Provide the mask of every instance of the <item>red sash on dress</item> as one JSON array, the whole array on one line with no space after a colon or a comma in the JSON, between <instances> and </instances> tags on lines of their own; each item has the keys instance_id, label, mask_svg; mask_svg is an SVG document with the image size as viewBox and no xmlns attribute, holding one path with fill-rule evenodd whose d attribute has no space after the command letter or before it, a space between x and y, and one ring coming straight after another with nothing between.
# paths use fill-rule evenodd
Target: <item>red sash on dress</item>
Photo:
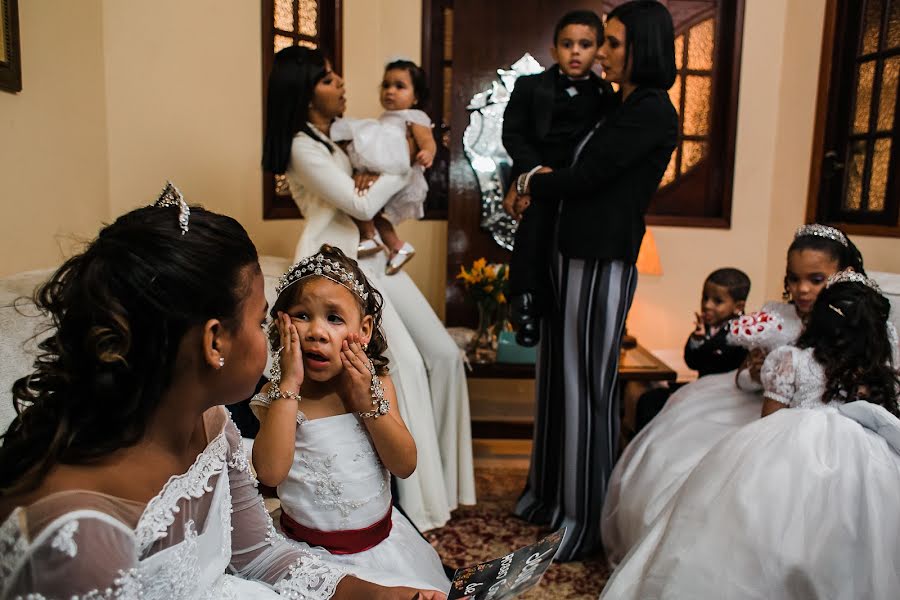
<instances>
[{"instance_id":1,"label":"red sash on dress","mask_svg":"<svg viewBox=\"0 0 900 600\"><path fill-rule=\"evenodd\" d=\"M389 536L392 526L391 514L394 506L390 506L385 516L377 522L363 529L354 530L322 531L306 527L294 520L282 509L280 524L285 535L294 540L307 543L311 546L321 546L333 554L339 555L360 553L374 547Z\"/></svg>"}]
</instances>

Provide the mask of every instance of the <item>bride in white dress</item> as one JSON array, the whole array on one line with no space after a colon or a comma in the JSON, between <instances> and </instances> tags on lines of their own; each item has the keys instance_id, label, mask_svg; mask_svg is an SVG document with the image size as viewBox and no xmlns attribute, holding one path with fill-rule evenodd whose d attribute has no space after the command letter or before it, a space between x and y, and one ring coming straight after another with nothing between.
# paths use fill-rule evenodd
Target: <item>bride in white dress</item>
<instances>
[{"instance_id":1,"label":"bride in white dress","mask_svg":"<svg viewBox=\"0 0 900 600\"><path fill-rule=\"evenodd\" d=\"M896 598L900 589L900 515L895 505L900 494L900 429L898 402L897 333L887 321L889 302L855 274L839 274L837 282L821 294L807 328L795 346L783 346L769 355L762 369L766 416L725 437L705 455L664 511L624 559L606 586L601 598L620 599L657 598L724 598L746 600L803 600L811 598L838 600Z\"/></svg>"},{"instance_id":2,"label":"bride in white dress","mask_svg":"<svg viewBox=\"0 0 900 600\"><path fill-rule=\"evenodd\" d=\"M33 372L14 383L13 394L19 414L2 438L0 461L0 597L39 599L235 599L284 597L309 600L332 598L382 599L445 598L444 593L371 584L360 577L396 586L385 574L354 568L354 574L277 534L258 493L237 431L221 404L236 402L250 394L266 362L265 316L266 302L255 247L235 220L184 204L174 188L167 187L158 205L132 211L103 229L85 252L69 259L40 290L36 304L51 317L52 332L43 342Z\"/></svg>"},{"instance_id":3,"label":"bride in white dress","mask_svg":"<svg viewBox=\"0 0 900 600\"><path fill-rule=\"evenodd\" d=\"M862 272L862 258L855 246L842 232L834 228L814 224L800 227L787 253L785 292L791 303L767 303L762 310L780 317L784 326L781 331L769 330L756 341L757 349L751 352L751 368L735 372L706 376L677 390L670 398L662 411L630 442L614 468L603 508L601 526L606 557L615 565L640 538L678 491L684 481L710 448L727 435L758 418L761 406L759 369L766 352L784 344L791 344L800 334L803 320L810 311L827 278L841 269L852 268Z\"/></svg>"},{"instance_id":4,"label":"bride in white dress","mask_svg":"<svg viewBox=\"0 0 900 600\"><path fill-rule=\"evenodd\" d=\"M462 356L431 307L406 272L385 276L383 262L374 256L359 259L360 267L385 297L384 328L390 347L389 356L401 414L416 440L420 467L409 479L398 481L401 506L419 529L425 530L444 525L458 504L475 504L475 493L468 394ZM332 121L343 114L345 106L343 81L318 50L292 46L278 53L270 76L264 165L268 170L285 173L292 194L306 221L297 245L295 260L314 254L323 243L338 247L354 260L361 236L353 219L370 220L408 181L409 175L382 174L362 196L356 192L349 157L328 138ZM299 115L296 107L307 107L307 115Z\"/></svg>"}]
</instances>

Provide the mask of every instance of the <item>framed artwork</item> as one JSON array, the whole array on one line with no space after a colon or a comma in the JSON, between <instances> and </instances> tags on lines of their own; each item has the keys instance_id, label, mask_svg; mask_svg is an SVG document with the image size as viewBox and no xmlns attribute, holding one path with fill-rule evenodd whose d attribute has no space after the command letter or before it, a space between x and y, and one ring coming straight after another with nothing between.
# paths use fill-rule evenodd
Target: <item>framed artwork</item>
<instances>
[{"instance_id":1,"label":"framed artwork","mask_svg":"<svg viewBox=\"0 0 900 600\"><path fill-rule=\"evenodd\" d=\"M0 90L16 93L22 90L18 13L17 0L0 0Z\"/></svg>"}]
</instances>

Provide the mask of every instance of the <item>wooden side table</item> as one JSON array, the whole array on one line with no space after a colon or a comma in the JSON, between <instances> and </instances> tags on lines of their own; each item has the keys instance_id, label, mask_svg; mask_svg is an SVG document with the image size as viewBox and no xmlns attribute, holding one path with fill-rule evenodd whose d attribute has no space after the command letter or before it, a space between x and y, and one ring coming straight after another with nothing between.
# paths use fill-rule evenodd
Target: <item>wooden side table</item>
<instances>
[{"instance_id":1,"label":"wooden side table","mask_svg":"<svg viewBox=\"0 0 900 600\"><path fill-rule=\"evenodd\" d=\"M480 399L471 405L473 438L501 438L532 439L533 432L534 396L525 397L516 397L511 400L495 402L491 399ZM667 382L676 381L677 373L649 351L638 344L636 347L622 351L619 364L619 389L624 389L625 385L631 382ZM508 379L533 380L535 376L535 365L493 363L491 364L473 364L471 371L467 373L469 379Z\"/></svg>"}]
</instances>

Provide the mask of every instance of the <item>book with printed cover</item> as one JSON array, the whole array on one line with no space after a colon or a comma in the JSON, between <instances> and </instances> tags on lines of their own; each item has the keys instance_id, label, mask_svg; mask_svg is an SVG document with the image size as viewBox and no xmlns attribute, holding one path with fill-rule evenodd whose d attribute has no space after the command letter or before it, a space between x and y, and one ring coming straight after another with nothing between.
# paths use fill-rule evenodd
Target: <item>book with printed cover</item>
<instances>
[{"instance_id":1,"label":"book with printed cover","mask_svg":"<svg viewBox=\"0 0 900 600\"><path fill-rule=\"evenodd\" d=\"M566 529L561 529L545 537L534 544L516 550L502 557L483 563L459 569L455 572L447 600L465 599L478 600L502 600L515 597L538 585L542 577L552 563L553 558L561 543Z\"/></svg>"}]
</instances>

